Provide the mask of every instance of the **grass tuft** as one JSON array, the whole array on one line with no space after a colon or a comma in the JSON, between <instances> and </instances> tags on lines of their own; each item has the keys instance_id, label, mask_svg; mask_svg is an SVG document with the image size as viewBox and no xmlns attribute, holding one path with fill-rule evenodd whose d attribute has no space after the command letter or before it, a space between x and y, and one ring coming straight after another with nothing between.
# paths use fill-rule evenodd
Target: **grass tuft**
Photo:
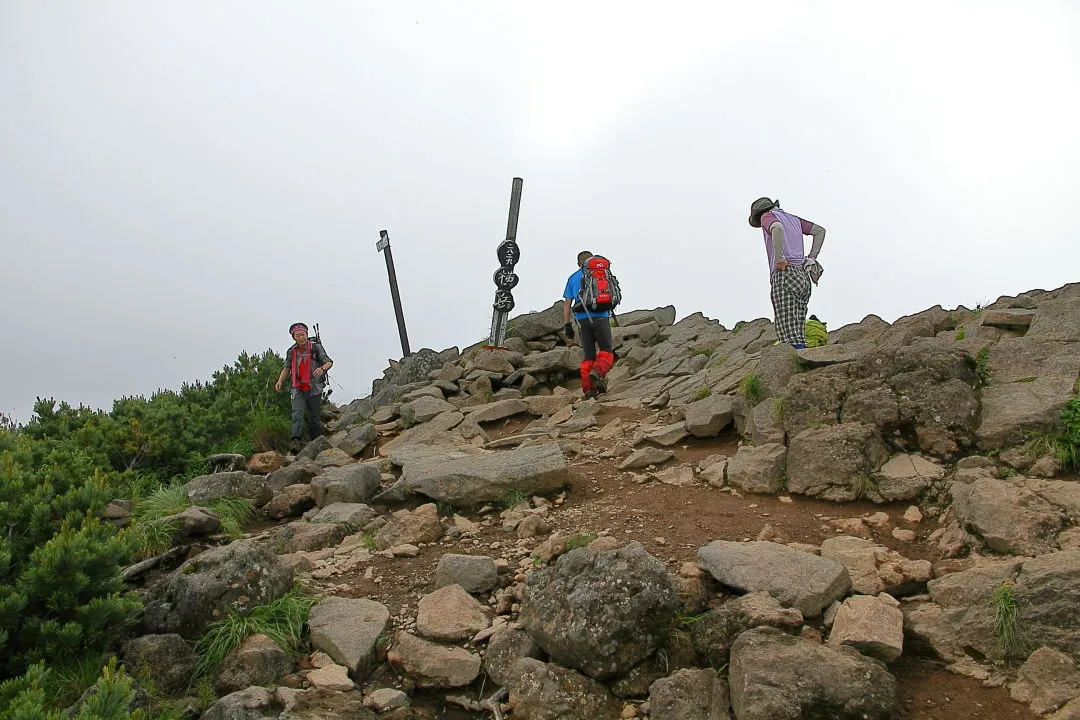
<instances>
[{"instance_id":1,"label":"grass tuft","mask_svg":"<svg viewBox=\"0 0 1080 720\"><path fill-rule=\"evenodd\" d=\"M979 350L976 359L976 366L975 373L981 385L987 385L989 381L991 373L989 369L989 358L990 348L987 346Z\"/></svg>"},{"instance_id":2,"label":"grass tuft","mask_svg":"<svg viewBox=\"0 0 1080 720\"><path fill-rule=\"evenodd\" d=\"M697 389L692 395L690 399L691 402L694 402L705 399L711 395L711 388L708 386L702 386Z\"/></svg>"},{"instance_id":3,"label":"grass tuft","mask_svg":"<svg viewBox=\"0 0 1080 720\"><path fill-rule=\"evenodd\" d=\"M572 550L583 547L586 547L597 539L597 535L593 533L578 533L567 538L567 546L568 550Z\"/></svg>"},{"instance_id":4,"label":"grass tuft","mask_svg":"<svg viewBox=\"0 0 1080 720\"><path fill-rule=\"evenodd\" d=\"M760 376L755 373L749 373L740 380L738 391L748 402L752 406L756 406L761 399L764 393L764 389L763 382Z\"/></svg>"},{"instance_id":5,"label":"grass tuft","mask_svg":"<svg viewBox=\"0 0 1080 720\"><path fill-rule=\"evenodd\" d=\"M1020 624L1018 603L1012 581L1006 581L996 588L991 599L994 610L994 627L999 649L1001 650L1004 661L1008 662L1012 659L1022 656L1024 641L1023 632Z\"/></svg>"},{"instance_id":6,"label":"grass tuft","mask_svg":"<svg viewBox=\"0 0 1080 720\"><path fill-rule=\"evenodd\" d=\"M299 648L310 609L317 599L297 587L283 596L264 605L254 607L244 612L233 611L225 618L212 624L194 646L199 658L195 673L197 677L215 675L223 660L248 637L255 634L265 635L286 652L295 653Z\"/></svg>"},{"instance_id":7,"label":"grass tuft","mask_svg":"<svg viewBox=\"0 0 1080 720\"><path fill-rule=\"evenodd\" d=\"M956 331L954 338L955 341L960 341L964 340L966 336L966 332L964 326L959 326Z\"/></svg>"},{"instance_id":8,"label":"grass tuft","mask_svg":"<svg viewBox=\"0 0 1080 720\"><path fill-rule=\"evenodd\" d=\"M865 499L877 493L878 487L877 481L873 478L863 474L855 474L850 481L850 486L855 495L856 499Z\"/></svg>"},{"instance_id":9,"label":"grass tuft","mask_svg":"<svg viewBox=\"0 0 1080 720\"><path fill-rule=\"evenodd\" d=\"M522 504L527 504L528 500L528 495L520 490L516 489L508 489L501 502L501 507L505 510L509 510Z\"/></svg>"},{"instance_id":10,"label":"grass tuft","mask_svg":"<svg viewBox=\"0 0 1080 720\"><path fill-rule=\"evenodd\" d=\"M162 486L134 504L133 518L138 522L156 520L182 512L192 504L187 497L185 483L173 483L175 484Z\"/></svg>"},{"instance_id":11,"label":"grass tuft","mask_svg":"<svg viewBox=\"0 0 1080 720\"><path fill-rule=\"evenodd\" d=\"M253 501L242 498L221 498L212 502L209 507L220 516L221 526L221 531L230 538L235 539L243 534L243 527L251 522L256 517L256 511Z\"/></svg>"},{"instance_id":12,"label":"grass tuft","mask_svg":"<svg viewBox=\"0 0 1080 720\"><path fill-rule=\"evenodd\" d=\"M771 410L771 413L774 420L782 423L784 418L784 397L777 397L773 399Z\"/></svg>"}]
</instances>

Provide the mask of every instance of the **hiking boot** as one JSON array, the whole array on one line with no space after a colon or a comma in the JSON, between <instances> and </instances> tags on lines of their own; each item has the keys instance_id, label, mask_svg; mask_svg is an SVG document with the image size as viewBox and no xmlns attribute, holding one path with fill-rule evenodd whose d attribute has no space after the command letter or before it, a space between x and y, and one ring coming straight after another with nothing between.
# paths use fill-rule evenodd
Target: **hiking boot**
<instances>
[{"instance_id":1,"label":"hiking boot","mask_svg":"<svg viewBox=\"0 0 1080 720\"><path fill-rule=\"evenodd\" d=\"M606 382L603 376L595 368L589 371L589 378L595 390L596 394L606 393Z\"/></svg>"},{"instance_id":2,"label":"hiking boot","mask_svg":"<svg viewBox=\"0 0 1080 720\"><path fill-rule=\"evenodd\" d=\"M595 399L597 395L596 391L591 390L584 393L583 400Z\"/></svg>"},{"instance_id":3,"label":"hiking boot","mask_svg":"<svg viewBox=\"0 0 1080 720\"><path fill-rule=\"evenodd\" d=\"M297 438L293 438L290 444L290 453L295 455L299 453L301 449L301 441Z\"/></svg>"}]
</instances>

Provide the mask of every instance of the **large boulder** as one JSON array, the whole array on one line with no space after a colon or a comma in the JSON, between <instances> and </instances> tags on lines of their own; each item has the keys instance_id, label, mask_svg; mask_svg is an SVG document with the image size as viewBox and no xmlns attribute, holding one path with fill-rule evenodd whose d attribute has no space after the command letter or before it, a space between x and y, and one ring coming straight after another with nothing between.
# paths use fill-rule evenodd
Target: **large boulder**
<instances>
[{"instance_id":1,"label":"large boulder","mask_svg":"<svg viewBox=\"0 0 1080 720\"><path fill-rule=\"evenodd\" d=\"M1077 377L1073 376L1048 376L991 386L983 389L981 421L978 427L978 443L981 448L987 450L999 449L1022 443L1028 433L1053 425L1059 420L1061 412L1070 396Z\"/></svg>"},{"instance_id":2,"label":"large boulder","mask_svg":"<svg viewBox=\"0 0 1080 720\"><path fill-rule=\"evenodd\" d=\"M409 402L402 404L400 411L401 422L407 427L427 422L444 412L453 412L456 408L441 397L423 396Z\"/></svg>"},{"instance_id":3,"label":"large boulder","mask_svg":"<svg viewBox=\"0 0 1080 720\"><path fill-rule=\"evenodd\" d=\"M735 402L731 396L725 395L711 395L703 399L691 403L683 407L684 422L687 432L698 438L715 437L732 422L734 416Z\"/></svg>"},{"instance_id":4,"label":"large boulder","mask_svg":"<svg viewBox=\"0 0 1080 720\"><path fill-rule=\"evenodd\" d=\"M185 486L187 499L194 504L209 503L222 498L241 498L251 500L257 507L265 504L273 497L267 476L256 475L242 471L233 471L200 476L191 479Z\"/></svg>"},{"instance_id":5,"label":"large boulder","mask_svg":"<svg viewBox=\"0 0 1080 720\"><path fill-rule=\"evenodd\" d=\"M377 464L373 462L362 462L329 469L311 481L311 485L316 505L320 508L333 503L368 503L378 491L381 480L381 474Z\"/></svg>"},{"instance_id":6,"label":"large boulder","mask_svg":"<svg viewBox=\"0 0 1080 720\"><path fill-rule=\"evenodd\" d=\"M841 535L825 539L821 545L820 557L838 562L846 568L851 579L853 593L876 595L883 591L892 594L920 592L932 575L932 564L926 560L909 559L885 547L863 538Z\"/></svg>"},{"instance_id":7,"label":"large boulder","mask_svg":"<svg viewBox=\"0 0 1080 720\"><path fill-rule=\"evenodd\" d=\"M568 465L558 445L551 443L486 454L457 457L435 453L418 454L402 461L402 469L400 485L403 490L420 494L439 502L445 502L458 507L503 500L509 492L516 491L530 495L557 491L567 486L570 481Z\"/></svg>"},{"instance_id":8,"label":"large boulder","mask_svg":"<svg viewBox=\"0 0 1080 720\"><path fill-rule=\"evenodd\" d=\"M730 599L698 619L689 627L695 655L701 664L711 667L721 667L728 664L731 645L740 634L755 627L770 626L792 633L797 632L803 623L803 613L793 608L785 608L774 598L766 592L758 591Z\"/></svg>"},{"instance_id":9,"label":"large boulder","mask_svg":"<svg viewBox=\"0 0 1080 720\"><path fill-rule=\"evenodd\" d=\"M938 455L951 456L973 443L980 410L974 359L967 351L931 345L905 346L902 341L895 347L868 352L856 361L822 368L792 377L787 386L783 409L785 430L790 438L803 431L841 422L873 425L881 436L899 435L917 438L919 449ZM925 319L906 322L906 329L923 324L926 337L931 337L942 321ZM906 333L905 324L898 320L897 340Z\"/></svg>"},{"instance_id":10,"label":"large boulder","mask_svg":"<svg viewBox=\"0 0 1080 720\"><path fill-rule=\"evenodd\" d=\"M787 453L787 448L781 443L771 443L758 446L742 445L733 457L728 460L726 471L728 484L746 492L765 494L774 494L783 490Z\"/></svg>"},{"instance_id":11,"label":"large boulder","mask_svg":"<svg viewBox=\"0 0 1080 720\"><path fill-rule=\"evenodd\" d=\"M257 685L267 686L275 684L285 675L293 671L294 664L285 651L279 647L267 636L260 634L254 634L245 639L240 646L224 659L218 679L215 685L219 693L226 694Z\"/></svg>"},{"instance_id":12,"label":"large boulder","mask_svg":"<svg viewBox=\"0 0 1080 720\"><path fill-rule=\"evenodd\" d=\"M899 658L903 650L903 615L895 598L884 593L879 596L858 595L847 598L836 612L828 643L834 646L847 645L864 654L887 663Z\"/></svg>"},{"instance_id":13,"label":"large boulder","mask_svg":"<svg viewBox=\"0 0 1080 720\"><path fill-rule=\"evenodd\" d=\"M877 493L872 479L888 458L888 450L874 426L862 423L847 423L839 425L802 431L791 440L787 455L788 491L837 502L851 501L865 497L875 497Z\"/></svg>"},{"instance_id":14,"label":"large boulder","mask_svg":"<svg viewBox=\"0 0 1080 720\"><path fill-rule=\"evenodd\" d=\"M399 672L407 676L420 688L452 688L469 684L479 675L481 668L481 660L479 656L459 647L449 647L424 640L400 630L396 635L393 644L388 653L388 660Z\"/></svg>"},{"instance_id":15,"label":"large boulder","mask_svg":"<svg viewBox=\"0 0 1080 720\"><path fill-rule=\"evenodd\" d=\"M1033 653L1018 671L1016 680L1009 688L1012 699L1029 704L1031 711L1040 716L1057 709L1075 698L1080 698L1080 672L1073 657L1044 646Z\"/></svg>"},{"instance_id":16,"label":"large boulder","mask_svg":"<svg viewBox=\"0 0 1080 720\"><path fill-rule=\"evenodd\" d=\"M652 683L649 690L650 720L730 720L728 687L726 682L712 669L684 669L677 671L668 677L659 679Z\"/></svg>"},{"instance_id":17,"label":"large boulder","mask_svg":"<svg viewBox=\"0 0 1080 720\"><path fill-rule=\"evenodd\" d=\"M267 477L267 482L272 492L276 493L291 485L306 484L314 477L323 472L323 468L310 459L303 459L294 462L270 473Z\"/></svg>"},{"instance_id":18,"label":"large boulder","mask_svg":"<svg viewBox=\"0 0 1080 720\"><path fill-rule=\"evenodd\" d=\"M153 678L157 690L166 695L171 695L181 692L187 688L195 671L197 659L190 644L177 634L164 634L162 635L146 635L132 639L123 645L123 657L126 665L139 675Z\"/></svg>"},{"instance_id":19,"label":"large boulder","mask_svg":"<svg viewBox=\"0 0 1080 720\"><path fill-rule=\"evenodd\" d=\"M525 658L537 658L543 654L542 650L522 627L515 623L503 625L494 631L489 640L483 663L483 667L487 675L499 686L507 687L520 675L517 662Z\"/></svg>"},{"instance_id":20,"label":"large boulder","mask_svg":"<svg viewBox=\"0 0 1080 720\"><path fill-rule=\"evenodd\" d=\"M546 663L533 659L522 659L516 668L517 676L510 686L509 701L513 717L522 720L615 720L620 717L621 703L602 685L594 680L552 663Z\"/></svg>"},{"instance_id":21,"label":"large boulder","mask_svg":"<svg viewBox=\"0 0 1080 720\"><path fill-rule=\"evenodd\" d=\"M468 640L491 624L485 607L463 589L460 585L452 584L438 589L424 596L419 600L416 622L416 629L419 634L429 639L445 641Z\"/></svg>"},{"instance_id":22,"label":"large boulder","mask_svg":"<svg viewBox=\"0 0 1080 720\"><path fill-rule=\"evenodd\" d=\"M765 591L776 598L783 606L796 608L806 617L817 617L834 601L844 597L851 587L851 580L845 567L834 561L767 541L733 542L716 540L698 549L698 565L721 583L743 592Z\"/></svg>"},{"instance_id":23,"label":"large boulder","mask_svg":"<svg viewBox=\"0 0 1080 720\"><path fill-rule=\"evenodd\" d=\"M524 314L511 318L507 324L506 338L519 338L525 341L534 340L541 337L561 331L563 327L562 310L563 301L560 300L546 310Z\"/></svg>"},{"instance_id":24,"label":"large boulder","mask_svg":"<svg viewBox=\"0 0 1080 720\"><path fill-rule=\"evenodd\" d=\"M477 423L493 422L529 411L529 405L523 399L503 399L475 407L468 415L469 419Z\"/></svg>"},{"instance_id":25,"label":"large boulder","mask_svg":"<svg viewBox=\"0 0 1080 720\"><path fill-rule=\"evenodd\" d=\"M300 552L311 552L338 545L351 531L350 527L344 524L336 523L314 523L303 521L295 521L279 527L272 532L269 541L271 547L279 554L284 554Z\"/></svg>"},{"instance_id":26,"label":"large boulder","mask_svg":"<svg viewBox=\"0 0 1080 720\"><path fill-rule=\"evenodd\" d=\"M1080 659L1080 618L1076 612L1076 604L1080 599L1080 550L1068 550L1026 559L1020 558L991 562L933 580L927 585L931 601L907 603L904 607L905 631L908 636L931 647L935 653L963 672L973 656L995 662L1024 657L1034 648L1045 645ZM1023 631L1004 636L995 621L995 609L1006 605L1017 613L1017 627Z\"/></svg>"},{"instance_id":27,"label":"large boulder","mask_svg":"<svg viewBox=\"0 0 1080 720\"><path fill-rule=\"evenodd\" d=\"M431 502L410 511L404 509L394 512L388 523L379 530L375 538L376 547L381 550L404 544L416 545L435 542L442 538L445 531L438 514L437 506Z\"/></svg>"},{"instance_id":28,"label":"large boulder","mask_svg":"<svg viewBox=\"0 0 1080 720\"><path fill-rule=\"evenodd\" d=\"M277 702L275 692L260 686L253 686L224 696L213 703L201 716L201 720L276 720L281 715L281 704Z\"/></svg>"},{"instance_id":29,"label":"large boulder","mask_svg":"<svg viewBox=\"0 0 1080 720\"><path fill-rule=\"evenodd\" d=\"M893 457L880 468L877 480L877 493L887 502L910 500L920 497L933 483L943 477L945 470L941 465L917 455L899 454Z\"/></svg>"},{"instance_id":30,"label":"large boulder","mask_svg":"<svg viewBox=\"0 0 1080 720\"><path fill-rule=\"evenodd\" d=\"M250 542L238 541L225 546L212 548L188 560L169 576L159 596L147 603L144 622L147 628L156 633L178 633L188 639L195 639L211 622L224 618L231 611L243 611L267 603L284 595L292 585L292 574L270 550Z\"/></svg>"},{"instance_id":31,"label":"large boulder","mask_svg":"<svg viewBox=\"0 0 1080 720\"><path fill-rule=\"evenodd\" d=\"M336 662L348 668L353 677L360 680L367 676L375 665L378 639L385 630L389 621L389 611L383 604L364 598L345 598L332 596L324 598L309 611L308 625L310 629L312 646L328 655Z\"/></svg>"},{"instance_id":32,"label":"large boulder","mask_svg":"<svg viewBox=\"0 0 1080 720\"><path fill-rule=\"evenodd\" d=\"M354 426L332 437L331 442L339 449L351 456L360 455L368 446L377 441L378 434L373 425L369 423Z\"/></svg>"},{"instance_id":33,"label":"large boulder","mask_svg":"<svg viewBox=\"0 0 1080 720\"><path fill-rule=\"evenodd\" d=\"M436 588L454 584L460 585L467 593L480 593L490 591L498 586L497 568L492 557L455 554L450 553L440 557L435 573L434 584Z\"/></svg>"},{"instance_id":34,"label":"large boulder","mask_svg":"<svg viewBox=\"0 0 1080 720\"><path fill-rule=\"evenodd\" d=\"M968 483L959 481L952 483L953 511L960 526L983 542L993 551L1017 555L1037 555L1057 549L1057 535L1064 528L1065 512L1028 488L1022 478L1000 479L983 477Z\"/></svg>"},{"instance_id":35,"label":"large boulder","mask_svg":"<svg viewBox=\"0 0 1080 720\"><path fill-rule=\"evenodd\" d=\"M526 581L519 620L536 642L557 662L567 667L578 669L591 677L603 678L624 673L663 644L677 604L677 593L663 562L648 554L640 543L635 542L621 548L598 553L584 547L562 555L554 566L532 573Z\"/></svg>"},{"instance_id":36,"label":"large boulder","mask_svg":"<svg viewBox=\"0 0 1080 720\"><path fill-rule=\"evenodd\" d=\"M850 648L822 645L791 636L774 628L762 627L741 634L732 647L729 671L729 686L734 714L738 720L800 720L804 718L828 718L832 720L890 720L897 710L895 679L880 662L862 655Z\"/></svg>"}]
</instances>

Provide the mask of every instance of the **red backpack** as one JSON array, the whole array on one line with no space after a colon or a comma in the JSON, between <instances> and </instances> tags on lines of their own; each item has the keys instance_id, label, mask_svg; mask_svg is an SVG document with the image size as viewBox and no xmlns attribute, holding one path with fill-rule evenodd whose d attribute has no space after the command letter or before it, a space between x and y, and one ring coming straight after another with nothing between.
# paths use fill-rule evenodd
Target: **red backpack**
<instances>
[{"instance_id":1,"label":"red backpack","mask_svg":"<svg viewBox=\"0 0 1080 720\"><path fill-rule=\"evenodd\" d=\"M611 311L620 303L622 298L618 280L610 270L610 261L602 256L595 255L590 257L582 268L582 276L581 291L577 299L580 306L579 311L592 312L606 312Z\"/></svg>"}]
</instances>

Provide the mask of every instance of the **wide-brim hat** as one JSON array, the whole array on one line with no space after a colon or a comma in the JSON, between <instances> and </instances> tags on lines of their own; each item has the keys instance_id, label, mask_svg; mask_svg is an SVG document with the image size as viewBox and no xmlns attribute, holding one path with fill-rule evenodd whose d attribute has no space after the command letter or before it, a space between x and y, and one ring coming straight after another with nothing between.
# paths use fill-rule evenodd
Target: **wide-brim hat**
<instances>
[{"instance_id":1,"label":"wide-brim hat","mask_svg":"<svg viewBox=\"0 0 1080 720\"><path fill-rule=\"evenodd\" d=\"M774 201L767 197L761 197L754 201L751 206L751 212L749 218L749 223L751 227L757 228L761 227L760 219L763 214L779 206L779 201Z\"/></svg>"}]
</instances>

